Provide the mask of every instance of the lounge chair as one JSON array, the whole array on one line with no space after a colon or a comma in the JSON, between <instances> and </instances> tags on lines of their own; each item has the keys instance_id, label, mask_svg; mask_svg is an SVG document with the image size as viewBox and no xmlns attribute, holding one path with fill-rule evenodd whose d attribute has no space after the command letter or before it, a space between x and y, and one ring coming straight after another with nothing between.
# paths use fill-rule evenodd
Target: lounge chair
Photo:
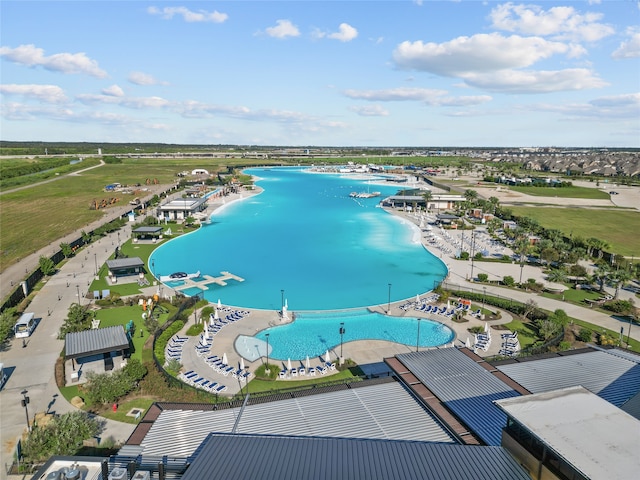
<instances>
[{"instance_id":1,"label":"lounge chair","mask_svg":"<svg viewBox=\"0 0 640 480\"><path fill-rule=\"evenodd\" d=\"M310 367L307 373L308 373L309 376L315 376L316 374L316 369L314 367Z\"/></svg>"},{"instance_id":2,"label":"lounge chair","mask_svg":"<svg viewBox=\"0 0 640 480\"><path fill-rule=\"evenodd\" d=\"M314 368L316 368L316 371L320 372L322 375L326 374L328 370L327 367L320 365Z\"/></svg>"},{"instance_id":3,"label":"lounge chair","mask_svg":"<svg viewBox=\"0 0 640 480\"><path fill-rule=\"evenodd\" d=\"M292 377L297 377L298 375L298 370L296 368L292 368L289 372Z\"/></svg>"},{"instance_id":4,"label":"lounge chair","mask_svg":"<svg viewBox=\"0 0 640 480\"><path fill-rule=\"evenodd\" d=\"M228 389L227 388L225 385L217 385L219 386L215 388L215 392L220 393L218 392L222 392Z\"/></svg>"},{"instance_id":5,"label":"lounge chair","mask_svg":"<svg viewBox=\"0 0 640 480\"><path fill-rule=\"evenodd\" d=\"M287 371L285 370L281 370L279 373L278 378L282 379L286 379L287 375Z\"/></svg>"}]
</instances>

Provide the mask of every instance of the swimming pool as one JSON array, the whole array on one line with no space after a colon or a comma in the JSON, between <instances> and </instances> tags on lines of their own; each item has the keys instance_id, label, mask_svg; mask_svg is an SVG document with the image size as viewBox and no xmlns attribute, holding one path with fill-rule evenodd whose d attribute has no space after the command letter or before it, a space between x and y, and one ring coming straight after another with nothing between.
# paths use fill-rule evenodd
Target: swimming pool
<instances>
[{"instance_id":1,"label":"swimming pool","mask_svg":"<svg viewBox=\"0 0 640 480\"><path fill-rule=\"evenodd\" d=\"M334 350L339 354L341 340L340 329L341 323L344 323L343 344L358 340L381 340L398 343L410 346L431 347L442 345L451 342L455 337L453 330L441 323L432 320L402 317L392 317L362 309L342 312L331 312L303 313L297 314L294 322L265 329L252 337L261 341L258 343L244 340L236 343L236 347L241 355L252 361L261 356L266 356L266 335L269 334L269 357L278 360L305 360L307 355L311 358L322 356L328 350ZM343 345L344 356L348 358L348 346ZM251 351L243 351L242 344Z\"/></svg>"},{"instance_id":2,"label":"swimming pool","mask_svg":"<svg viewBox=\"0 0 640 480\"><path fill-rule=\"evenodd\" d=\"M252 168L245 172L259 178L257 184L264 189L263 193L226 206L212 215L211 223L190 234L178 237L160 246L150 256L149 263L153 264L156 277L178 271L197 272L215 277L225 270L242 278L243 282L229 281L226 286L210 285L202 293L207 300L214 303L220 298L224 304L246 308L281 310L283 299L288 301L290 311L338 310L384 304L414 297L431 290L440 283L447 273L446 265L424 248L420 241L420 231L417 226L377 207L380 198L350 198L348 193L368 189L367 180L371 177L313 173L304 168ZM384 197L395 193L403 186L380 184L374 187Z\"/></svg>"}]
</instances>

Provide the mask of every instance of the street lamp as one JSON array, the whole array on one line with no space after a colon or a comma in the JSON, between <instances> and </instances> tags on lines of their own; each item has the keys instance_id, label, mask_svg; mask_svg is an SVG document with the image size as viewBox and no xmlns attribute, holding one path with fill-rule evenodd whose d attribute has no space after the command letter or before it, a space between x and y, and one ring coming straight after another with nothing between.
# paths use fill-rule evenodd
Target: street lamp
<instances>
[{"instance_id":1,"label":"street lamp","mask_svg":"<svg viewBox=\"0 0 640 480\"><path fill-rule=\"evenodd\" d=\"M342 366L343 360L343 337L345 333L344 322L341 322L339 331L340 335L340 363Z\"/></svg>"},{"instance_id":2,"label":"street lamp","mask_svg":"<svg viewBox=\"0 0 640 480\"><path fill-rule=\"evenodd\" d=\"M281 289L281 310L284 306L284 289Z\"/></svg>"},{"instance_id":3,"label":"street lamp","mask_svg":"<svg viewBox=\"0 0 640 480\"><path fill-rule=\"evenodd\" d=\"M22 406L26 409L25 410L27 426L28 431L31 432L30 421L29 423L28 405L30 401L29 397L27 395L28 391L26 389L21 392L19 392L23 395L23 399L21 401Z\"/></svg>"},{"instance_id":4,"label":"street lamp","mask_svg":"<svg viewBox=\"0 0 640 480\"><path fill-rule=\"evenodd\" d=\"M482 315L484 315L485 300L486 292L486 287L483 286L483 290L482 307Z\"/></svg>"},{"instance_id":5,"label":"street lamp","mask_svg":"<svg viewBox=\"0 0 640 480\"><path fill-rule=\"evenodd\" d=\"M416 350L417 353L419 350L420 331L420 318L417 318L418 323L417 332Z\"/></svg>"},{"instance_id":6,"label":"street lamp","mask_svg":"<svg viewBox=\"0 0 640 480\"><path fill-rule=\"evenodd\" d=\"M266 351L266 356L267 360L266 363L265 374L268 375L270 374L269 363L269 338L270 334L268 333L265 334L267 346Z\"/></svg>"},{"instance_id":7,"label":"street lamp","mask_svg":"<svg viewBox=\"0 0 640 480\"><path fill-rule=\"evenodd\" d=\"M392 284L390 282L388 285L388 303L387 314L391 313L390 312L390 304L391 288Z\"/></svg>"},{"instance_id":8,"label":"street lamp","mask_svg":"<svg viewBox=\"0 0 640 480\"><path fill-rule=\"evenodd\" d=\"M81 300L79 288L79 285L76 285L77 291L78 300L78 304L81 305Z\"/></svg>"},{"instance_id":9,"label":"street lamp","mask_svg":"<svg viewBox=\"0 0 640 480\"><path fill-rule=\"evenodd\" d=\"M95 272L95 276L99 275L98 274L97 259L97 253L94 253L94 258Z\"/></svg>"}]
</instances>

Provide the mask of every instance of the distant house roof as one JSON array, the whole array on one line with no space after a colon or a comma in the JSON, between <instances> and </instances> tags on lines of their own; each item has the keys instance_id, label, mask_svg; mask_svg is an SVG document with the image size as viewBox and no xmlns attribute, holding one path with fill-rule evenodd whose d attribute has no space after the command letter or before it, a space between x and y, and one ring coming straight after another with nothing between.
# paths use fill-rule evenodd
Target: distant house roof
<instances>
[{"instance_id":1,"label":"distant house roof","mask_svg":"<svg viewBox=\"0 0 640 480\"><path fill-rule=\"evenodd\" d=\"M297 435L323 437L361 437L391 440L406 440L445 443L455 443L455 441L430 412L420 405L402 385L389 378L347 388L263 403L247 405L239 419L238 430L244 433L263 434ZM215 410L209 409L194 410L191 405L185 405L185 410L163 410L144 437L139 440L144 455L190 456L210 432L231 432L238 417L240 408Z\"/></svg>"},{"instance_id":2,"label":"distant house roof","mask_svg":"<svg viewBox=\"0 0 640 480\"><path fill-rule=\"evenodd\" d=\"M637 477L640 464L637 450L638 434L640 430L640 421L580 386L558 390L497 401L496 405L532 433L540 442L547 446L570 464L586 478L628 479Z\"/></svg>"},{"instance_id":3,"label":"distant house roof","mask_svg":"<svg viewBox=\"0 0 640 480\"><path fill-rule=\"evenodd\" d=\"M122 325L119 325L110 327L98 329L93 329L65 334L65 358L75 358L120 350L129 348L129 340Z\"/></svg>"},{"instance_id":4,"label":"distant house roof","mask_svg":"<svg viewBox=\"0 0 640 480\"><path fill-rule=\"evenodd\" d=\"M138 257L131 257L127 258L123 258L110 260L105 261L109 270L115 270L127 268L140 267L144 266L144 262Z\"/></svg>"},{"instance_id":5,"label":"distant house roof","mask_svg":"<svg viewBox=\"0 0 640 480\"><path fill-rule=\"evenodd\" d=\"M195 199L193 198L185 198L177 200L173 200L159 207L160 211L190 211L198 209L201 205L207 201L207 199L203 197Z\"/></svg>"},{"instance_id":6,"label":"distant house roof","mask_svg":"<svg viewBox=\"0 0 640 480\"><path fill-rule=\"evenodd\" d=\"M144 227L139 227L135 229L132 233L149 234L157 234L161 232L162 231L162 227L143 226Z\"/></svg>"},{"instance_id":7,"label":"distant house roof","mask_svg":"<svg viewBox=\"0 0 640 480\"><path fill-rule=\"evenodd\" d=\"M184 474L181 480L199 480L203 478L259 478L263 480L296 480L302 478L309 480L334 479L364 480L380 478L387 480L456 480L463 479L486 480L522 480L530 478L505 450L499 447L485 447L437 444L403 441L389 441L361 438L325 438L292 436L210 433L203 443L192 463ZM259 451L260 461L239 461L239 455L247 455ZM344 405L346 412L350 405Z\"/></svg>"},{"instance_id":8,"label":"distant house roof","mask_svg":"<svg viewBox=\"0 0 640 480\"><path fill-rule=\"evenodd\" d=\"M432 350L396 355L397 359L408 369L432 392L487 445L500 445L502 429L506 424L507 416L492 403L495 400L519 396L518 392L514 390L457 348L441 348Z\"/></svg>"}]
</instances>

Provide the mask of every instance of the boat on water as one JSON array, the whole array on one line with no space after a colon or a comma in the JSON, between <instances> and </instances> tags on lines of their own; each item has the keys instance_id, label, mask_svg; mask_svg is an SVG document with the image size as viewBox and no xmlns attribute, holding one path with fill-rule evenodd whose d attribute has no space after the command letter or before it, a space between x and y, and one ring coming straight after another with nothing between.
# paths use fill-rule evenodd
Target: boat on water
<instances>
[{"instance_id":1,"label":"boat on water","mask_svg":"<svg viewBox=\"0 0 640 480\"><path fill-rule=\"evenodd\" d=\"M381 195L381 192L351 192L348 197L355 198L370 198L377 197Z\"/></svg>"}]
</instances>

